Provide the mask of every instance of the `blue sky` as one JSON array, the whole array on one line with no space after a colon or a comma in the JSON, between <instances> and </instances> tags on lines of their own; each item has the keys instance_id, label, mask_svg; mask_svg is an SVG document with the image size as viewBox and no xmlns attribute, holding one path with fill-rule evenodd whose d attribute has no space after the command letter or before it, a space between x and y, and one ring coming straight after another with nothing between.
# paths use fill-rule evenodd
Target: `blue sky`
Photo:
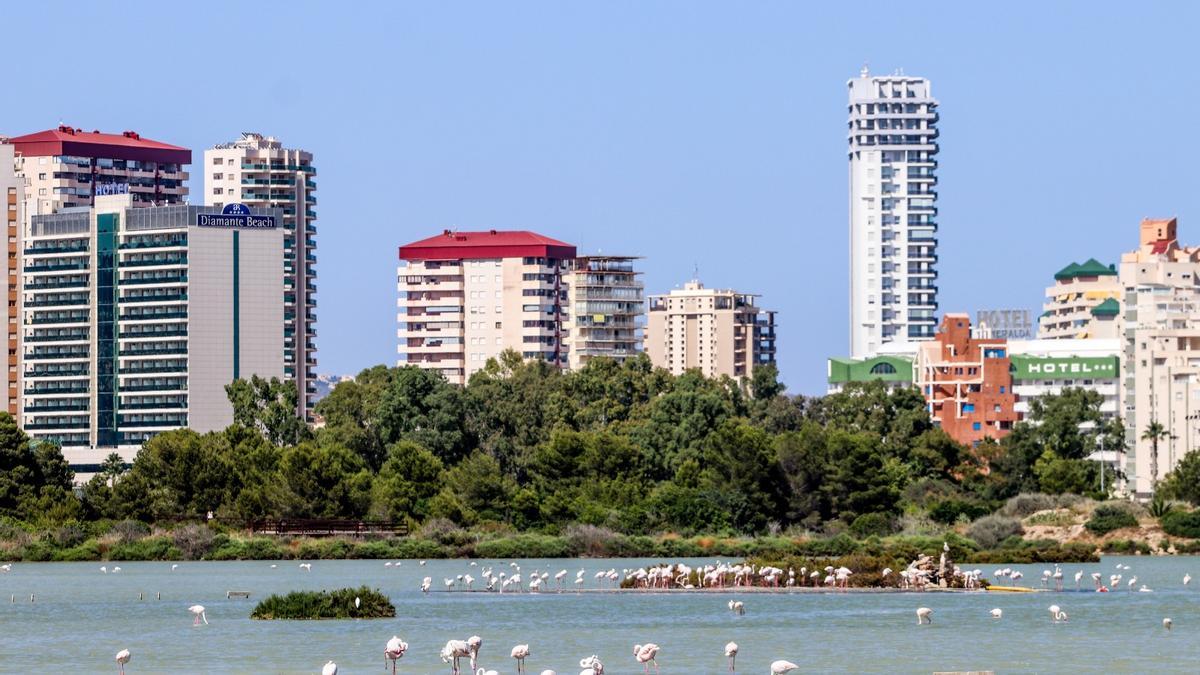
<instances>
[{"instance_id":1,"label":"blue sky","mask_svg":"<svg viewBox=\"0 0 1200 675\"><path fill-rule=\"evenodd\" d=\"M260 131L315 152L319 175L319 371L342 374L395 359L396 247L445 229L532 229L577 244L581 251L644 254L647 291L664 292L690 278L695 264L706 284L762 294L765 305L779 310L779 357L783 378L794 393L823 393L826 357L847 352L847 206L845 82L862 68L930 77L941 106L940 207L941 311L1002 307L1037 308L1055 270L1093 256L1110 263L1136 244L1136 225L1143 216L1179 216L1184 242L1200 243L1200 217L1194 217L1196 137L1191 128L1200 108L1200 58L1192 46L1199 6L1183 3L924 3L860 2L819 5L798 2L410 3L17 3L4 11L9 62L0 133L16 135L52 127L60 120L85 129L126 130L201 150L245 131ZM200 202L199 171L193 170L193 201Z\"/></svg>"}]
</instances>

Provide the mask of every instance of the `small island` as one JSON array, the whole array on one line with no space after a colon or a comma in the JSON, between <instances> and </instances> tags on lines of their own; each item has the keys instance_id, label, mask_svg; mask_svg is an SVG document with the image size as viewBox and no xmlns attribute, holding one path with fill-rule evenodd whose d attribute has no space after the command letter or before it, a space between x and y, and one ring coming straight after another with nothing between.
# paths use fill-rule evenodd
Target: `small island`
<instances>
[{"instance_id":1,"label":"small island","mask_svg":"<svg viewBox=\"0 0 1200 675\"><path fill-rule=\"evenodd\" d=\"M395 618L396 610L388 597L377 590L363 586L357 589L347 588L330 591L296 591L283 595L271 595L257 605L251 615L251 619L270 620L364 619Z\"/></svg>"}]
</instances>

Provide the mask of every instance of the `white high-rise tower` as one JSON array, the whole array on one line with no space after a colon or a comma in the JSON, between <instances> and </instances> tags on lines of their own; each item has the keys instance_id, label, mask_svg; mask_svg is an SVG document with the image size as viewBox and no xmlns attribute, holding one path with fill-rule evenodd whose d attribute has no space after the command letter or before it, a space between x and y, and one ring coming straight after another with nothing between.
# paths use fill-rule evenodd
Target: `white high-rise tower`
<instances>
[{"instance_id":1,"label":"white high-rise tower","mask_svg":"<svg viewBox=\"0 0 1200 675\"><path fill-rule=\"evenodd\" d=\"M936 205L937 101L932 98L928 79L902 75L870 76L865 66L859 78L848 80L849 114L848 148L850 196L850 334L852 359L869 356L887 342L930 339L936 330L937 290L937 212Z\"/></svg>"}]
</instances>

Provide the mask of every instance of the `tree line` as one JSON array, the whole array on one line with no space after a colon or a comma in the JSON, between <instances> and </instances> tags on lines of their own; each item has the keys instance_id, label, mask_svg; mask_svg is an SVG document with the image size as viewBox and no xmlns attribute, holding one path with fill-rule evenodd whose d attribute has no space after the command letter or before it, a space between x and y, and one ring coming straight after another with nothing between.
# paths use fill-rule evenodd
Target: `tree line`
<instances>
[{"instance_id":1,"label":"tree line","mask_svg":"<svg viewBox=\"0 0 1200 675\"><path fill-rule=\"evenodd\" d=\"M204 518L207 514L242 521L282 517L402 519L415 526L440 518L462 526L556 533L571 524L597 525L628 534L669 532L759 534L795 528L817 532L890 533L905 515L918 514L947 524L981 517L1018 492L1076 493L1101 497L1097 464L1085 459L1102 435L1109 450L1125 442L1120 422L1102 422L1099 394L1076 388L1032 401L1030 416L1001 441L964 447L934 425L916 388L889 388L880 383L850 385L840 393L820 397L788 396L773 367L758 368L750 381L704 377L696 371L674 376L640 356L622 364L601 358L569 373L507 351L459 387L432 372L414 367L373 367L338 385L315 407L324 424L312 429L294 415L297 393L290 383L251 378L227 386L235 422L225 430L204 434L181 428L147 440L130 467L113 457L83 489L72 490L72 476L57 447L31 443L10 416L0 413L0 515L45 524L67 520L134 519L152 523ZM1096 423L1096 431L1080 431L1082 422Z\"/></svg>"}]
</instances>

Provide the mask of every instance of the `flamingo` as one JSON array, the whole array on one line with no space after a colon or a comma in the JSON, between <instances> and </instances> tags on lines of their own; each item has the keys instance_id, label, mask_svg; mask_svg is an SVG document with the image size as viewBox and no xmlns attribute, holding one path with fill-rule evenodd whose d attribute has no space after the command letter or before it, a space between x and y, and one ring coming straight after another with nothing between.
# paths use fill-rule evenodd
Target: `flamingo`
<instances>
[{"instance_id":1,"label":"flamingo","mask_svg":"<svg viewBox=\"0 0 1200 675\"><path fill-rule=\"evenodd\" d=\"M99 568L101 572L107 574L108 572L108 570L106 566L102 566Z\"/></svg>"},{"instance_id":2,"label":"flamingo","mask_svg":"<svg viewBox=\"0 0 1200 675\"><path fill-rule=\"evenodd\" d=\"M728 603L728 606L731 611L738 615L744 615L745 613L744 603L741 601L730 600Z\"/></svg>"},{"instance_id":3,"label":"flamingo","mask_svg":"<svg viewBox=\"0 0 1200 675\"><path fill-rule=\"evenodd\" d=\"M517 661L517 669L518 675L524 673L524 659L530 655L530 649L528 644L518 644L512 648L510 656Z\"/></svg>"},{"instance_id":4,"label":"flamingo","mask_svg":"<svg viewBox=\"0 0 1200 675\"><path fill-rule=\"evenodd\" d=\"M563 590L563 580L567 574L567 570L563 569L554 575L557 587L560 592Z\"/></svg>"},{"instance_id":5,"label":"flamingo","mask_svg":"<svg viewBox=\"0 0 1200 675\"><path fill-rule=\"evenodd\" d=\"M171 571L175 571L179 566L177 563L171 565Z\"/></svg>"},{"instance_id":6,"label":"flamingo","mask_svg":"<svg viewBox=\"0 0 1200 675\"><path fill-rule=\"evenodd\" d=\"M476 635L475 635L468 638L466 642L470 655L470 664L472 669L478 669L477 659L482 645L482 638Z\"/></svg>"},{"instance_id":7,"label":"flamingo","mask_svg":"<svg viewBox=\"0 0 1200 675\"><path fill-rule=\"evenodd\" d=\"M770 670L771 675L785 675L790 672L799 668L799 666L789 661L783 660L778 660L771 663Z\"/></svg>"},{"instance_id":8,"label":"flamingo","mask_svg":"<svg viewBox=\"0 0 1200 675\"><path fill-rule=\"evenodd\" d=\"M636 660L644 666L644 672L649 673L649 664L653 664L655 668L655 672L659 673L659 668L655 658L659 650L659 646L653 643L648 643L644 645L635 645L633 651Z\"/></svg>"},{"instance_id":9,"label":"flamingo","mask_svg":"<svg viewBox=\"0 0 1200 675\"><path fill-rule=\"evenodd\" d=\"M421 586L421 591L426 594L428 593L431 585L432 579L428 576L423 579Z\"/></svg>"},{"instance_id":10,"label":"flamingo","mask_svg":"<svg viewBox=\"0 0 1200 675\"><path fill-rule=\"evenodd\" d=\"M194 626L199 625L202 619L206 626L208 622L206 617L205 608L203 605L196 604L189 607L188 609L194 616Z\"/></svg>"},{"instance_id":11,"label":"flamingo","mask_svg":"<svg viewBox=\"0 0 1200 675\"><path fill-rule=\"evenodd\" d=\"M538 675L557 675L555 671L547 669L548 670L544 670Z\"/></svg>"},{"instance_id":12,"label":"flamingo","mask_svg":"<svg viewBox=\"0 0 1200 675\"><path fill-rule=\"evenodd\" d=\"M121 571L121 567L115 565L112 569L112 573L118 573Z\"/></svg>"},{"instance_id":13,"label":"flamingo","mask_svg":"<svg viewBox=\"0 0 1200 675\"><path fill-rule=\"evenodd\" d=\"M918 626L927 623L932 624L932 609L925 607L921 607L916 610L916 614L918 618Z\"/></svg>"},{"instance_id":14,"label":"flamingo","mask_svg":"<svg viewBox=\"0 0 1200 675\"><path fill-rule=\"evenodd\" d=\"M356 596L354 600L354 605L356 609L356 610L360 608L361 604L361 598Z\"/></svg>"},{"instance_id":15,"label":"flamingo","mask_svg":"<svg viewBox=\"0 0 1200 675\"><path fill-rule=\"evenodd\" d=\"M724 652L727 657L730 672L735 672L735 661L739 648L736 642L731 641L725 645Z\"/></svg>"},{"instance_id":16,"label":"flamingo","mask_svg":"<svg viewBox=\"0 0 1200 675\"><path fill-rule=\"evenodd\" d=\"M119 672L124 675L124 665L129 662L131 658L131 652L127 649L123 649L115 654L115 659L119 668ZM1164 621L1170 621L1168 619Z\"/></svg>"},{"instance_id":17,"label":"flamingo","mask_svg":"<svg viewBox=\"0 0 1200 675\"><path fill-rule=\"evenodd\" d=\"M1162 623L1163 627L1168 631L1171 631L1173 623L1171 618L1163 618Z\"/></svg>"},{"instance_id":18,"label":"flamingo","mask_svg":"<svg viewBox=\"0 0 1200 675\"><path fill-rule=\"evenodd\" d=\"M396 673L396 662L403 657L408 648L408 644L403 641L397 636L393 636L387 643L385 649L385 669L386 667L386 660L392 661L392 669L393 675Z\"/></svg>"},{"instance_id":19,"label":"flamingo","mask_svg":"<svg viewBox=\"0 0 1200 675\"><path fill-rule=\"evenodd\" d=\"M305 571L310 572L312 567L311 563L301 563L297 566L301 569L304 569Z\"/></svg>"},{"instance_id":20,"label":"flamingo","mask_svg":"<svg viewBox=\"0 0 1200 675\"><path fill-rule=\"evenodd\" d=\"M999 608L995 608L990 611L991 617L995 619L1001 619L1003 614L1002 610Z\"/></svg>"},{"instance_id":21,"label":"flamingo","mask_svg":"<svg viewBox=\"0 0 1200 675\"><path fill-rule=\"evenodd\" d=\"M462 656L471 656L471 651L466 641L459 640L449 640L440 652L440 657L444 663L452 663L452 674L459 675L459 661Z\"/></svg>"},{"instance_id":22,"label":"flamingo","mask_svg":"<svg viewBox=\"0 0 1200 675\"><path fill-rule=\"evenodd\" d=\"M1054 623L1067 622L1068 618L1066 612L1062 611L1058 605L1051 605L1048 609Z\"/></svg>"},{"instance_id":23,"label":"flamingo","mask_svg":"<svg viewBox=\"0 0 1200 675\"><path fill-rule=\"evenodd\" d=\"M580 660L580 667L584 669L579 675L603 675L604 671L604 665L595 654Z\"/></svg>"},{"instance_id":24,"label":"flamingo","mask_svg":"<svg viewBox=\"0 0 1200 675\"><path fill-rule=\"evenodd\" d=\"M481 667L476 670L475 675L499 675L498 671L492 669L486 670Z\"/></svg>"},{"instance_id":25,"label":"flamingo","mask_svg":"<svg viewBox=\"0 0 1200 675\"><path fill-rule=\"evenodd\" d=\"M1183 578L1183 583L1185 586L1189 585L1192 578L1190 574L1191 573L1185 573L1184 577Z\"/></svg>"},{"instance_id":26,"label":"flamingo","mask_svg":"<svg viewBox=\"0 0 1200 675\"><path fill-rule=\"evenodd\" d=\"M322 669L322 675L337 675L338 671L337 665L331 660L326 663Z\"/></svg>"}]
</instances>

